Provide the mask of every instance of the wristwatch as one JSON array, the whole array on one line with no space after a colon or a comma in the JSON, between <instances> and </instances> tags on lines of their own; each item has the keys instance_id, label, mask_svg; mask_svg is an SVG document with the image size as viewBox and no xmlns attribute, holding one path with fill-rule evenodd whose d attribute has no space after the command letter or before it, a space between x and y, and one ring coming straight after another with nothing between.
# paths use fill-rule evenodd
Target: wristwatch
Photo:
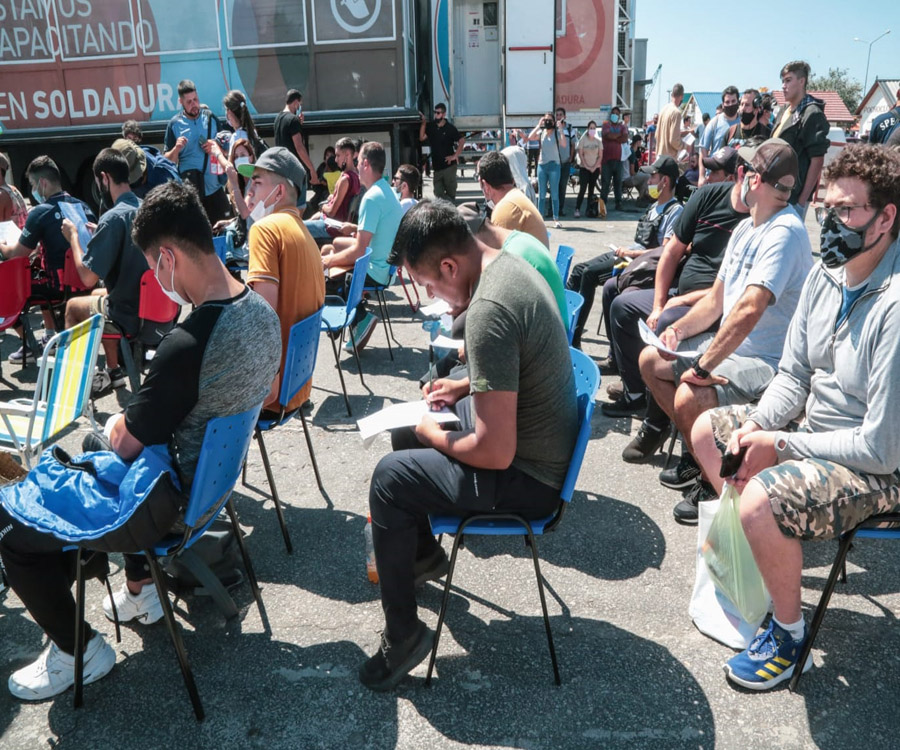
<instances>
[{"instance_id":1,"label":"wristwatch","mask_svg":"<svg viewBox=\"0 0 900 750\"><path fill-rule=\"evenodd\" d=\"M702 353L696 356L691 362L691 366L693 370L700 379L708 379L710 376L710 372L702 368L699 363L702 356Z\"/></svg>"}]
</instances>

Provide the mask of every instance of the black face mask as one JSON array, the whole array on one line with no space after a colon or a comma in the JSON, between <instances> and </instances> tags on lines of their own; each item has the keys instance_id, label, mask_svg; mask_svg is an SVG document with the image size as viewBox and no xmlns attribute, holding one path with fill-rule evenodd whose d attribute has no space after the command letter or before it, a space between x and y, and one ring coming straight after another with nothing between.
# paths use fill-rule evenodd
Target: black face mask
<instances>
[{"instance_id":1,"label":"black face mask","mask_svg":"<svg viewBox=\"0 0 900 750\"><path fill-rule=\"evenodd\" d=\"M723 111L726 117L730 118L728 119L734 118L737 113L739 105L737 104L723 106Z\"/></svg>"},{"instance_id":2,"label":"black face mask","mask_svg":"<svg viewBox=\"0 0 900 750\"><path fill-rule=\"evenodd\" d=\"M857 255L872 248L878 241L880 237L868 245L864 245L866 232L880 214L880 211L861 227L857 228L851 228L838 221L833 209L828 211L822 224L820 238L821 260L826 267L835 268L842 266Z\"/></svg>"},{"instance_id":3,"label":"black face mask","mask_svg":"<svg viewBox=\"0 0 900 750\"><path fill-rule=\"evenodd\" d=\"M752 112L743 112L741 115L741 123L746 126L752 122L756 116L756 112L750 111Z\"/></svg>"}]
</instances>

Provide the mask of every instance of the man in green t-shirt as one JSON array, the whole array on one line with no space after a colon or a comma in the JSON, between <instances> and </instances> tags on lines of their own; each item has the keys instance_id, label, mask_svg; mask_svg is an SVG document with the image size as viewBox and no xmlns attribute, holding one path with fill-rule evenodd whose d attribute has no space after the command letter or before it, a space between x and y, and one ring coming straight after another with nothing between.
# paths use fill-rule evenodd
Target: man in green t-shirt
<instances>
[{"instance_id":1,"label":"man in green t-shirt","mask_svg":"<svg viewBox=\"0 0 900 750\"><path fill-rule=\"evenodd\" d=\"M550 288L535 269L518 257L489 247L474 237L455 207L447 201L422 201L403 217L389 262L407 265L415 281L449 304L454 315L466 309L465 347L470 379L460 380L439 379L422 390L433 408L451 407L460 419L461 430L447 432L427 416L412 430L392 434L393 452L381 459L372 476L369 499L376 559L386 624L380 650L360 667L360 682L373 690L390 690L430 652L433 634L417 617L415 584L443 576L447 568L446 556L430 532L428 513L519 513L531 519L553 514L560 502L560 492L574 446L577 424L574 378L564 328Z\"/></svg>"}]
</instances>

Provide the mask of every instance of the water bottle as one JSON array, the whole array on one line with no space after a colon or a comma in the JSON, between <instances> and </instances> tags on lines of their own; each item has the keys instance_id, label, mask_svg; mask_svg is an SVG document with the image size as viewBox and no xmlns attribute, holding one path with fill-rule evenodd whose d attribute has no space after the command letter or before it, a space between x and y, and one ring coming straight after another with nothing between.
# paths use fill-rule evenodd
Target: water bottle
<instances>
[{"instance_id":1,"label":"water bottle","mask_svg":"<svg viewBox=\"0 0 900 750\"><path fill-rule=\"evenodd\" d=\"M373 539L371 515L369 515L364 529L364 533L366 556L366 567L368 580L373 583L378 583L378 576L375 556Z\"/></svg>"}]
</instances>

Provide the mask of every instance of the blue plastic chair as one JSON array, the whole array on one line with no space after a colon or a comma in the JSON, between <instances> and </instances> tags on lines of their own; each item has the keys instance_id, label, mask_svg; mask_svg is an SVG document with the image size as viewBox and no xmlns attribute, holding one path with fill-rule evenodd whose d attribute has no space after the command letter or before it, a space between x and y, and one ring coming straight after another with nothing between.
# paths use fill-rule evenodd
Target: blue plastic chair
<instances>
[{"instance_id":1,"label":"blue plastic chair","mask_svg":"<svg viewBox=\"0 0 900 750\"><path fill-rule=\"evenodd\" d=\"M817 634L820 627L839 576L845 585L847 581L846 572L846 558L854 540L859 538L876 539L900 539L900 512L893 512L870 517L854 528L840 535L838 550L828 578L816 608L805 644L797 661L797 665L804 665L810 654ZM802 675L802 669L795 669L789 685L790 691L795 691Z\"/></svg>"},{"instance_id":2,"label":"blue plastic chair","mask_svg":"<svg viewBox=\"0 0 900 750\"><path fill-rule=\"evenodd\" d=\"M258 442L267 478L288 554L292 553L293 549L263 438L263 433L284 424L299 413L310 457L319 489L324 493L324 488L316 460L309 430L302 408L290 412L286 410L287 405L312 377L317 356L322 313L321 308L313 314L293 325L290 331L284 369L279 392L280 413L276 419L259 419L256 425L254 435Z\"/></svg>"},{"instance_id":3,"label":"blue plastic chair","mask_svg":"<svg viewBox=\"0 0 900 750\"><path fill-rule=\"evenodd\" d=\"M553 530L561 520L567 503L571 501L591 431L591 421L596 393L600 384L600 373L592 359L581 351L569 348L575 377L578 418L578 431L574 449L560 494L561 502L556 512L542 519L528 520L517 514L483 514L464 517L448 515L430 515L429 520L434 534L452 534L454 538L447 577L425 684L430 684L451 587L459 546L465 534L497 536L520 535L525 537L532 554L550 655L556 684L561 683L547 608L535 537Z\"/></svg>"},{"instance_id":4,"label":"blue plastic chair","mask_svg":"<svg viewBox=\"0 0 900 750\"><path fill-rule=\"evenodd\" d=\"M191 547L211 525L224 507L229 516L261 619L264 615L260 591L231 499L231 493L240 473L262 405L258 405L241 413L212 419L207 424L184 518L185 532L167 537L152 548L144 551L162 607L166 625L173 643L186 687L198 722L204 719L204 711L188 660L183 641L176 625L164 578L157 557L194 555ZM77 615L75 629L75 643L83 642L84 600L84 583L82 553L91 551L79 547L76 580ZM75 707L81 706L83 685L83 652L78 648L75 655ZM205 568L204 586L222 586L209 569ZM190 569L201 571L193 564Z\"/></svg>"},{"instance_id":5,"label":"blue plastic chair","mask_svg":"<svg viewBox=\"0 0 900 750\"><path fill-rule=\"evenodd\" d=\"M575 329L580 311L584 303L584 298L580 293L567 289L565 292L568 314L568 343L571 345Z\"/></svg>"},{"instance_id":6,"label":"blue plastic chair","mask_svg":"<svg viewBox=\"0 0 900 750\"><path fill-rule=\"evenodd\" d=\"M338 346L343 343L343 332L348 329L350 335L362 385L366 387L364 382L362 368L352 326L356 319L356 309L362 299L366 275L372 250L367 248L365 254L355 261L352 277L345 301L339 297L328 296L324 299L326 303L322 311L321 330L329 334L339 375L348 416L352 416L351 409L341 367ZM339 340L334 336L340 331Z\"/></svg>"},{"instance_id":7,"label":"blue plastic chair","mask_svg":"<svg viewBox=\"0 0 900 750\"><path fill-rule=\"evenodd\" d=\"M226 235L213 236L213 242L215 253L224 266L226 264L228 244Z\"/></svg>"},{"instance_id":8,"label":"blue plastic chair","mask_svg":"<svg viewBox=\"0 0 900 750\"><path fill-rule=\"evenodd\" d=\"M379 310L385 333L389 351L390 359L394 360L391 344L391 338L398 347L401 346L394 336L391 322L384 292L394 282L397 272L397 266L391 265L389 269L389 278L387 284L364 287L364 292L374 294Z\"/></svg>"},{"instance_id":9,"label":"blue plastic chair","mask_svg":"<svg viewBox=\"0 0 900 750\"><path fill-rule=\"evenodd\" d=\"M571 266L575 251L573 247L565 245L560 245L558 249L556 260L556 264L562 279L563 286L566 285Z\"/></svg>"}]
</instances>

